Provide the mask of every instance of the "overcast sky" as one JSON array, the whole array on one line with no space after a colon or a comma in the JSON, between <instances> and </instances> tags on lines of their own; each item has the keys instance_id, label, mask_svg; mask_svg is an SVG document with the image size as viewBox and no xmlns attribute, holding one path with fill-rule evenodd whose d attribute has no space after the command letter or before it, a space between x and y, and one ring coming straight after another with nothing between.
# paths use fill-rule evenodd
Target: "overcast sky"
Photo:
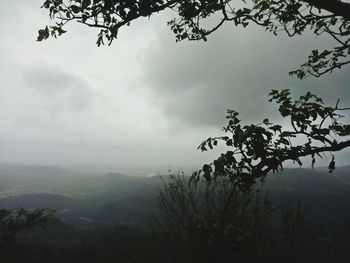
<instances>
[{"instance_id":1,"label":"overcast sky","mask_svg":"<svg viewBox=\"0 0 350 263\"><path fill-rule=\"evenodd\" d=\"M72 25L67 28L68 32L57 40L51 39L40 43L36 42L37 30L50 23L46 10L40 9L43 0L18 0L0 2L0 161L28 164L48 164L65 166L80 165L123 167L131 166L196 166L212 159L218 153L202 153L195 148L200 142L210 136L220 135L225 122L226 109L231 108L240 112L242 119L255 122L270 116L277 117L275 107L267 101L267 93L272 89L290 88L297 96L309 90L318 94L333 105L340 96L342 105L350 106L350 76L348 67L320 79L311 78L303 81L290 78L288 72L304 62L311 49L331 47L332 41L309 34L291 39L284 36L276 37L262 29L253 27L243 30L228 24L210 37L208 42L190 42L175 43L174 37L166 25L167 15L159 15L139 21L120 31L119 39L111 46L98 48L95 44L97 31L78 25ZM335 155L339 164L349 164L350 151Z\"/></svg>"}]
</instances>

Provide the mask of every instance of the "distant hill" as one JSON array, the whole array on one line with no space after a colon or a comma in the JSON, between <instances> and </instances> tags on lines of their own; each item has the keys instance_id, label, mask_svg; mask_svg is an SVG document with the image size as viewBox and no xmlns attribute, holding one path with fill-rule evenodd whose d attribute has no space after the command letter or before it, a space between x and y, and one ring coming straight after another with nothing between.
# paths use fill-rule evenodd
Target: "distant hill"
<instances>
[{"instance_id":1,"label":"distant hill","mask_svg":"<svg viewBox=\"0 0 350 263\"><path fill-rule=\"evenodd\" d=\"M11 176L22 176L41 175L45 175L49 176L62 175L67 174L67 171L58 167L52 166L43 166L31 165L27 165L8 163L0 163L0 175Z\"/></svg>"},{"instance_id":2,"label":"distant hill","mask_svg":"<svg viewBox=\"0 0 350 263\"><path fill-rule=\"evenodd\" d=\"M335 175L338 179L339 178L350 185L350 166L345 166L341 167L337 167L335 171Z\"/></svg>"},{"instance_id":3,"label":"distant hill","mask_svg":"<svg viewBox=\"0 0 350 263\"><path fill-rule=\"evenodd\" d=\"M82 227L107 228L114 226L116 223L121 224L140 224L154 211L157 205L157 198L161 185L161 181L159 177L148 177L128 176L117 173L110 173L103 176L97 176L89 178L80 179L69 185L64 186L55 190L76 198L80 201L70 208L69 212L65 212L61 215L67 221L74 225ZM89 219L93 221L93 225L89 222L82 222L81 217Z\"/></svg>"},{"instance_id":4,"label":"distant hill","mask_svg":"<svg viewBox=\"0 0 350 263\"><path fill-rule=\"evenodd\" d=\"M67 184L80 178L83 175L72 173L58 167L50 166L40 166L20 165L16 164L0 163L0 197L22 194L44 192L52 192L54 188Z\"/></svg>"},{"instance_id":5,"label":"distant hill","mask_svg":"<svg viewBox=\"0 0 350 263\"><path fill-rule=\"evenodd\" d=\"M337 168L335 173L330 174L326 168L310 169L297 168L295 169L285 169L282 174L269 174L266 180L265 189L268 193L274 204L283 207L288 207L295 206L298 200L306 211L307 219L315 225L321 226L326 233L332 233L341 226L350 225L350 185L347 180L349 177L350 166Z\"/></svg>"},{"instance_id":6,"label":"distant hill","mask_svg":"<svg viewBox=\"0 0 350 263\"><path fill-rule=\"evenodd\" d=\"M149 188L158 188L161 181L158 177L129 176L118 173L110 173L100 176L91 176L86 178L82 178L56 188L55 189L56 193L61 193L86 199L97 198L101 198L115 196L117 197L127 195L132 192L147 192Z\"/></svg>"},{"instance_id":7,"label":"distant hill","mask_svg":"<svg viewBox=\"0 0 350 263\"><path fill-rule=\"evenodd\" d=\"M57 209L61 209L72 205L73 203L72 199L61 195L57 195L40 193L41 194L26 194L15 196L6 197L0 199L0 208L5 209L9 209L21 207L28 209L47 208Z\"/></svg>"},{"instance_id":8,"label":"distant hill","mask_svg":"<svg viewBox=\"0 0 350 263\"><path fill-rule=\"evenodd\" d=\"M7 198L0 198L0 207L8 208L21 206L31 208L38 208L49 207L58 209L60 218L69 224L79 227L92 229L101 228L108 228L118 224L140 224L157 208L157 197L163 181L159 176L151 177L129 176L118 173L110 173L103 175L76 175L62 169L51 167L30 167L20 166L0 165L0 193ZM301 201L303 207L307 209L307 216L314 222L321 225L325 225L329 228L350 223L350 166L337 168L335 174L329 174L326 168L308 169L301 168L291 169L286 169L280 174L268 174L264 188L269 195L275 205L282 206L296 205L297 200Z\"/></svg>"},{"instance_id":9,"label":"distant hill","mask_svg":"<svg viewBox=\"0 0 350 263\"><path fill-rule=\"evenodd\" d=\"M280 191L307 192L339 193L346 192L350 192L350 186L343 180L349 175L350 167L345 167L343 168L338 168L336 173L328 173L328 170L326 168L322 169L310 169L300 168L288 169L284 169L283 173L269 174L266 179L265 188L270 191Z\"/></svg>"}]
</instances>

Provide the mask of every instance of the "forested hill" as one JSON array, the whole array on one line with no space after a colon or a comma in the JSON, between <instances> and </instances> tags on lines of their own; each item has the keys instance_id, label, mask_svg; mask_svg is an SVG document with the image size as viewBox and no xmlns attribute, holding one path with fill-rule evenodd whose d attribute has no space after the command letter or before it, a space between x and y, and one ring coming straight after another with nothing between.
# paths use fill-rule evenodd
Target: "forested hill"
<instances>
[{"instance_id":1,"label":"forested hill","mask_svg":"<svg viewBox=\"0 0 350 263\"><path fill-rule=\"evenodd\" d=\"M22 194L35 193L41 192L45 193L52 192L53 189L76 180L82 176L81 174L73 173L61 168L53 166L42 166L24 165L5 163L0 163L0 197Z\"/></svg>"},{"instance_id":2,"label":"forested hill","mask_svg":"<svg viewBox=\"0 0 350 263\"><path fill-rule=\"evenodd\" d=\"M103 175L85 175L73 173L56 167L37 167L0 164L0 208L22 207L27 208L53 208L58 210L59 217L69 224L85 228L108 228L118 224L140 224L157 209L157 197L162 184L161 176L148 177L136 176L129 176L118 173L110 173ZM276 205L287 205L292 204L299 200L308 211L308 216L317 223L325 223L326 225L343 224L350 220L350 166L336 168L336 173L330 174L326 168L308 169L299 168L293 169L284 169L283 173L277 174L271 174L267 177L264 189L269 193L270 197Z\"/></svg>"}]
</instances>

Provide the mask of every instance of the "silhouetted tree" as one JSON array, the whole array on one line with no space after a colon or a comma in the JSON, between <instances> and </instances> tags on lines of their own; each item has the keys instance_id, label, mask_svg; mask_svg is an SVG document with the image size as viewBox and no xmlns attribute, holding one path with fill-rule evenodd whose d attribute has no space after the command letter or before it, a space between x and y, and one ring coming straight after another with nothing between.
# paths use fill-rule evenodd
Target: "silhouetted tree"
<instances>
[{"instance_id":1,"label":"silhouetted tree","mask_svg":"<svg viewBox=\"0 0 350 263\"><path fill-rule=\"evenodd\" d=\"M288 263L319 262L347 262L349 258L348 248L349 236L344 239L331 239L322 233L321 228L311 222L307 222L307 214L300 204L277 207L270 202L268 197L264 192L261 184L255 184L250 191L242 192L230 178L224 177L216 177L209 183L204 178L194 181L184 175L172 174L166 180L159 197L159 211L154 218L153 227L153 234L150 239L153 262L215 262L219 263L238 262L284 262Z\"/></svg>"},{"instance_id":2,"label":"silhouetted tree","mask_svg":"<svg viewBox=\"0 0 350 263\"><path fill-rule=\"evenodd\" d=\"M155 233L161 234L160 247L167 250L164 256L167 262L231 262L235 260L239 262L252 262L251 260L261 259L265 256L264 249L270 231L269 226L271 215L274 209L266 197L262 198L258 186L251 191L242 193L230 179L225 177L217 178L209 184L206 180L190 181L188 176L171 174L166 180L159 197L159 212L155 218L154 225Z\"/></svg>"},{"instance_id":3,"label":"silhouetted tree","mask_svg":"<svg viewBox=\"0 0 350 263\"><path fill-rule=\"evenodd\" d=\"M298 69L289 73L301 78L311 75L318 77L350 63L348 59L350 47L349 37L350 29L350 3L339 0L242 0L235 1L231 0L135 0L131 1L119 0L46 0L42 6L49 10L50 18L55 21L55 25L46 28L39 31L38 41L42 41L50 36L56 37L66 32L63 28L68 22L75 21L88 26L100 29L97 40L97 45L101 45L106 41L110 44L117 38L120 28L130 25L133 21L142 17L149 17L156 13L168 10L175 12L175 18L168 22L178 41L186 39L191 40L206 40L209 35L218 29L227 21L245 27L252 23L260 26L276 35L282 31L291 37L302 34L307 30L311 30L317 36L325 34L333 38L335 43L333 48L320 51L316 49L312 50L307 61Z\"/></svg>"},{"instance_id":4,"label":"silhouetted tree","mask_svg":"<svg viewBox=\"0 0 350 263\"><path fill-rule=\"evenodd\" d=\"M48 209L44 209L26 210L22 208L16 209L9 209L11 210L4 209L0 209L0 250L13 242L17 233L24 231L29 230L36 226L43 226L54 220L54 210Z\"/></svg>"},{"instance_id":5,"label":"silhouetted tree","mask_svg":"<svg viewBox=\"0 0 350 263\"><path fill-rule=\"evenodd\" d=\"M269 172L277 172L283 169L283 162L290 160L296 162L301 166L302 164L301 157L311 156L311 165L314 166L316 156L323 158L321 154L338 151L350 146L350 125L342 123L342 117L341 112L350 108L343 108L339 106L340 100L338 100L335 106L326 106L321 98L309 92L293 101L289 90L271 90L269 102L276 102L279 106L279 111L282 117L288 119L289 127L274 123L267 119L258 124L242 125L238 112L229 109L227 117L228 123L223 129L227 135L209 138L197 147L203 151L216 147L219 141L224 142L231 149L212 162L204 165L202 169L193 174L192 180L199 180L200 174L209 182L217 177L230 177L241 191L249 191L258 180L263 180ZM330 173L335 169L334 155L330 164Z\"/></svg>"}]
</instances>

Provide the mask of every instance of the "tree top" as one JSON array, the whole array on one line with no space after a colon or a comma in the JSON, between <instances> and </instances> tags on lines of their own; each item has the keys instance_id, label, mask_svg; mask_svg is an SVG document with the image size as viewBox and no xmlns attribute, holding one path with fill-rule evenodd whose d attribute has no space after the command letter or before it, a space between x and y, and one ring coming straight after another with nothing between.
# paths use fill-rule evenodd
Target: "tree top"
<instances>
[{"instance_id":1,"label":"tree top","mask_svg":"<svg viewBox=\"0 0 350 263\"><path fill-rule=\"evenodd\" d=\"M175 36L176 41L188 40L192 41L201 40L206 41L208 37L225 23L230 22L237 26L246 27L251 24L255 24L276 35L283 32L291 37L302 34L307 30L312 31L316 36L328 35L335 41L332 49L319 50L318 47L312 50L306 62L301 65L299 69L291 71L289 75L296 76L301 79L310 76L318 77L323 75L350 63L349 57L350 51L350 3L338 0L207 0L135 0L131 1L123 0L46 0L42 7L48 10L50 18L54 21L54 25L39 30L38 41L59 36L66 32L64 28L66 24L74 21L89 27L99 29L96 42L98 46L106 44L111 45L113 41L117 39L120 29L131 25L133 21L143 17L150 17L155 14L167 10L173 11L175 17L167 22ZM206 22L210 19L210 23Z\"/></svg>"}]
</instances>

